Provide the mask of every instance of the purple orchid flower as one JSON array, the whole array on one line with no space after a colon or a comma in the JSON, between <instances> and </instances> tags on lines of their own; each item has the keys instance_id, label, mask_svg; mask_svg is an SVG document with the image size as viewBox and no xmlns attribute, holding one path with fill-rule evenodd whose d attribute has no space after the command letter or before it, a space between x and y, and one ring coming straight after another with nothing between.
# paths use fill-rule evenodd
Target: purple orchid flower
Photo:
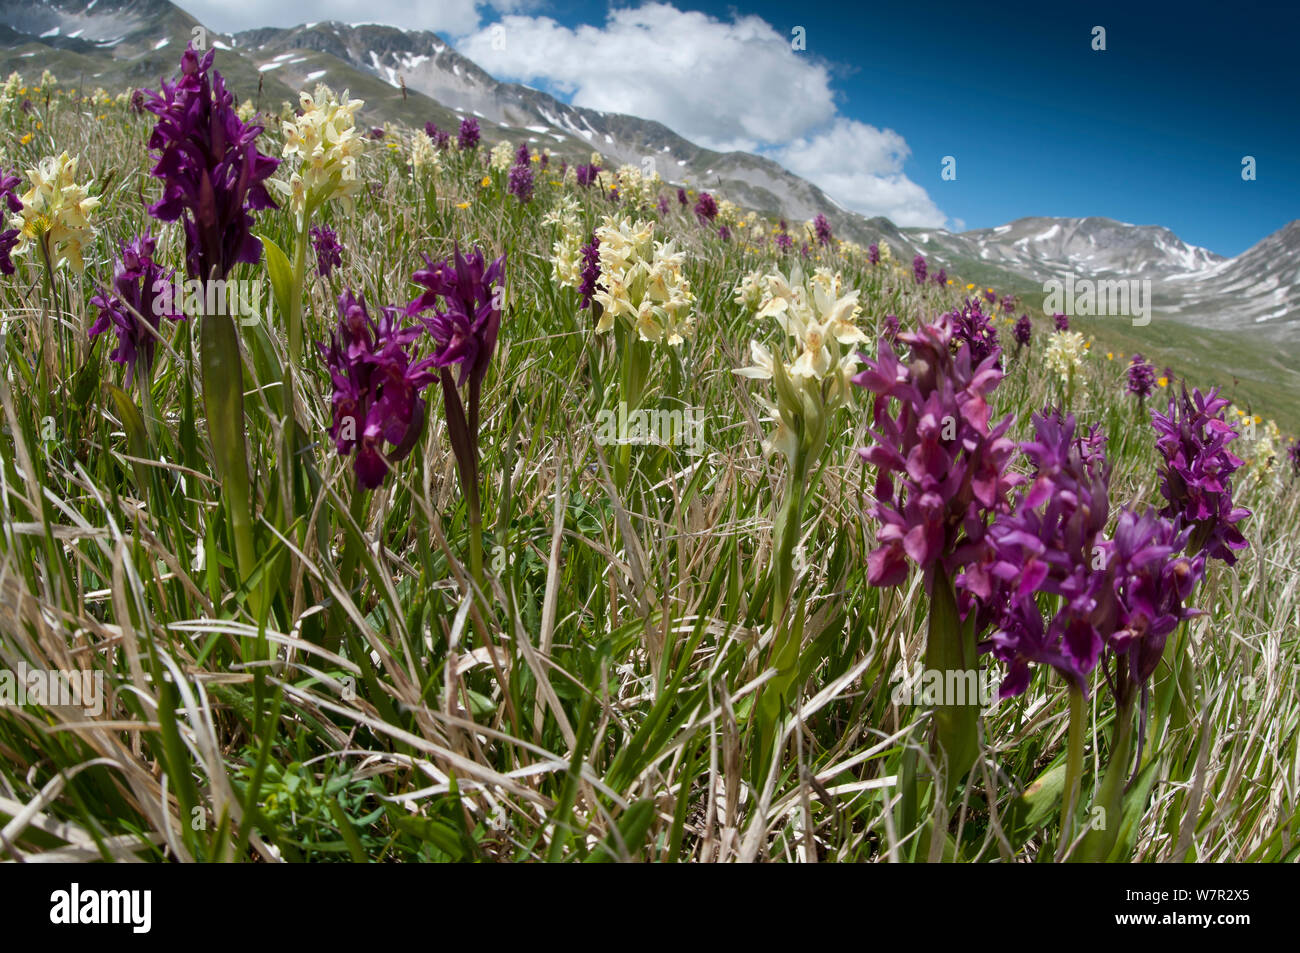
<instances>
[{"instance_id":1,"label":"purple orchid flower","mask_svg":"<svg viewBox=\"0 0 1300 953\"><path fill-rule=\"evenodd\" d=\"M310 238L316 256L318 271L322 277L328 279L331 275L334 268L342 265L342 247L334 230L327 226L312 226L310 230Z\"/></svg>"},{"instance_id":2,"label":"purple orchid flower","mask_svg":"<svg viewBox=\"0 0 1300 953\"><path fill-rule=\"evenodd\" d=\"M829 245L832 238L832 229L830 224L824 215L820 213L814 217L813 223L816 240L823 246Z\"/></svg>"},{"instance_id":3,"label":"purple orchid flower","mask_svg":"<svg viewBox=\"0 0 1300 953\"><path fill-rule=\"evenodd\" d=\"M188 275L196 279L224 278L237 262L256 263L261 257L261 242L252 232L253 219L250 211L277 208L263 184L278 167L279 160L260 154L255 142L263 127L241 122L220 73L212 69L215 50L210 50L202 57L190 46L181 57L181 77L175 82L161 81L162 93L151 93L145 108L158 118L148 145L160 155L151 175L164 181L163 198L150 207L150 215L163 222L183 220L186 237Z\"/></svg>"},{"instance_id":4,"label":"purple orchid flower","mask_svg":"<svg viewBox=\"0 0 1300 953\"><path fill-rule=\"evenodd\" d=\"M339 298L339 322L329 345L317 343L333 382L331 436L340 457L354 454L353 468L361 488L372 490L381 486L392 464L409 454L425 425L425 402L419 395L435 378L430 370L435 358L415 359L410 346L424 333L419 325L402 326L402 310L385 306L378 321L372 319L363 300L347 289Z\"/></svg>"},{"instance_id":5,"label":"purple orchid flower","mask_svg":"<svg viewBox=\"0 0 1300 953\"><path fill-rule=\"evenodd\" d=\"M1219 396L1217 387L1205 395L1194 389L1190 397L1184 384L1179 401L1171 395L1167 414L1152 411L1152 422L1157 432L1157 447L1164 460L1161 470L1161 491L1167 502L1160 514L1192 528L1190 541L1191 551L1222 559L1230 565L1236 562L1235 552L1247 548L1248 544L1236 524L1251 515L1249 509L1233 506L1231 476L1244 462L1225 448L1239 434L1221 416L1230 401Z\"/></svg>"},{"instance_id":6,"label":"purple orchid flower","mask_svg":"<svg viewBox=\"0 0 1300 953\"><path fill-rule=\"evenodd\" d=\"M92 338L112 328L118 344L109 359L126 367L126 383L129 388L139 370L143 386L147 386L155 355L157 329L162 315L175 322L184 318L179 301L174 301L172 279L153 259L157 240L146 233L122 244L120 257L115 267L112 290L102 290L90 299L90 304L98 309L98 317L88 332Z\"/></svg>"}]
</instances>

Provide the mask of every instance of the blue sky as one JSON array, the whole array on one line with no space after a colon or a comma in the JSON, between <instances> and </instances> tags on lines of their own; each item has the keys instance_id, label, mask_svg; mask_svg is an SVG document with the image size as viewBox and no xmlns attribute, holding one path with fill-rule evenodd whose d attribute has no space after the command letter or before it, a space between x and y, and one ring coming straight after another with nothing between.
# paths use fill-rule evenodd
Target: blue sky
<instances>
[{"instance_id":1,"label":"blue sky","mask_svg":"<svg viewBox=\"0 0 1300 953\"><path fill-rule=\"evenodd\" d=\"M654 117L703 146L758 150L817 183L844 206L911 225L994 226L1024 215L1102 215L1133 223L1166 225L1186 241L1233 256L1300 215L1300 73L1293 48L1300 33L1300 10L1273 5L1183 3L1163 9L1142 3L960 4L937 0L921 6L775 2L616 4L586 0L447 0L415 6L391 0L302 0L268 21L264 6L251 0L181 0L181 5L218 30L330 18L436 29L492 74L546 89L578 104ZM788 43L795 25L805 29L807 50L795 53ZM1256 157L1257 180L1242 181L1242 157ZM956 180L940 179L942 157L956 157ZM1106 51L1091 49L1093 26L1106 28ZM504 27L505 50L492 46L493 24Z\"/></svg>"}]
</instances>

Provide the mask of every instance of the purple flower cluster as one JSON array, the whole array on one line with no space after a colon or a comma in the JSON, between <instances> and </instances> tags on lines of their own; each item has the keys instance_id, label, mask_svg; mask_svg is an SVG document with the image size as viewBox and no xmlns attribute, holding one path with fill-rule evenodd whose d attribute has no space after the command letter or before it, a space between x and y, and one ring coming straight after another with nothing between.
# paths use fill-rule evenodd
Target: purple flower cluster
<instances>
[{"instance_id":1,"label":"purple flower cluster","mask_svg":"<svg viewBox=\"0 0 1300 953\"><path fill-rule=\"evenodd\" d=\"M355 453L353 468L360 486L371 491L382 484L391 462L401 460L410 452L424 427L425 405L419 393L435 379L429 369L435 361L432 357L416 360L410 345L424 333L420 325L402 326L401 310L386 306L377 322L369 316L364 300L347 291L339 299L339 322L329 345L317 343L333 381L331 436L340 457ZM385 443L392 446L385 454Z\"/></svg>"},{"instance_id":2,"label":"purple flower cluster","mask_svg":"<svg viewBox=\"0 0 1300 953\"><path fill-rule=\"evenodd\" d=\"M1010 314L1014 312L1016 305L1016 300L1014 295L1008 294L1003 296L1001 304L1003 310L1006 314Z\"/></svg>"},{"instance_id":3,"label":"purple flower cluster","mask_svg":"<svg viewBox=\"0 0 1300 953\"><path fill-rule=\"evenodd\" d=\"M894 341L897 337L900 327L900 320L896 314L886 314L883 320L883 335L887 340Z\"/></svg>"},{"instance_id":4,"label":"purple flower cluster","mask_svg":"<svg viewBox=\"0 0 1300 953\"><path fill-rule=\"evenodd\" d=\"M782 252L789 250L793 245L793 241L789 235L784 231L778 231L775 236L775 243Z\"/></svg>"},{"instance_id":5,"label":"purple flower cluster","mask_svg":"<svg viewBox=\"0 0 1300 953\"><path fill-rule=\"evenodd\" d=\"M507 192L514 194L522 205L530 202L533 196L534 184L534 175L531 168L529 151L526 143L521 143L514 163L509 172Z\"/></svg>"},{"instance_id":6,"label":"purple flower cluster","mask_svg":"<svg viewBox=\"0 0 1300 953\"><path fill-rule=\"evenodd\" d=\"M153 365L159 319L164 315L174 321L183 319L179 301L174 301L172 280L153 259L157 240L146 233L122 244L120 257L115 266L112 290L102 290L90 299L90 304L98 309L98 317L88 332L92 338L112 328L117 340L117 346L109 359L126 367L126 384L130 387L138 368L144 377L143 386L148 386L148 374Z\"/></svg>"},{"instance_id":7,"label":"purple flower cluster","mask_svg":"<svg viewBox=\"0 0 1300 953\"><path fill-rule=\"evenodd\" d=\"M1288 458L1296 475L1300 475L1300 442L1292 441L1287 450Z\"/></svg>"},{"instance_id":8,"label":"purple flower cluster","mask_svg":"<svg viewBox=\"0 0 1300 953\"><path fill-rule=\"evenodd\" d=\"M994 303L997 299L995 292L991 289L985 289L984 295L986 302L990 304Z\"/></svg>"},{"instance_id":9,"label":"purple flower cluster","mask_svg":"<svg viewBox=\"0 0 1300 953\"><path fill-rule=\"evenodd\" d=\"M824 246L828 245L832 238L832 228L824 214L819 213L815 217L813 221L814 230L817 241Z\"/></svg>"},{"instance_id":10,"label":"purple flower cluster","mask_svg":"<svg viewBox=\"0 0 1300 953\"><path fill-rule=\"evenodd\" d=\"M1069 331L1069 319L1064 313L1055 313L1053 316L1055 331Z\"/></svg>"},{"instance_id":11,"label":"purple flower cluster","mask_svg":"<svg viewBox=\"0 0 1300 953\"><path fill-rule=\"evenodd\" d=\"M370 131L369 136L370 140L379 141L384 139L386 134L384 129L380 127L373 127Z\"/></svg>"},{"instance_id":12,"label":"purple flower cluster","mask_svg":"<svg viewBox=\"0 0 1300 953\"><path fill-rule=\"evenodd\" d=\"M1199 613L1187 605L1204 573L1205 557L1184 554L1191 531L1152 511L1123 510L1118 516L1113 541L1103 536L1109 513L1109 465L1099 427L1078 437L1074 417L1052 410L1033 417L1036 438L1021 447L1036 467L1036 476L1010 512L1000 515L988 529L983 556L957 582L980 609L977 626L993 623L993 632L983 646L1009 667L999 691L1002 698L1020 694L1028 685L1031 664L1049 664L1086 693L1088 677L1105 651L1115 660L1105 674L1119 704L1127 705L1157 669L1167 636L1180 622ZM1045 625L1037 596L1056 596L1058 609Z\"/></svg>"},{"instance_id":13,"label":"purple flower cluster","mask_svg":"<svg viewBox=\"0 0 1300 953\"><path fill-rule=\"evenodd\" d=\"M668 215L670 206L668 198L664 195L660 195L657 200L657 208L661 217Z\"/></svg>"},{"instance_id":14,"label":"purple flower cluster","mask_svg":"<svg viewBox=\"0 0 1300 953\"><path fill-rule=\"evenodd\" d=\"M457 145L460 151L474 150L478 146L480 138L480 128L477 120L472 117L464 117L461 121L458 134Z\"/></svg>"},{"instance_id":15,"label":"purple flower cluster","mask_svg":"<svg viewBox=\"0 0 1300 953\"><path fill-rule=\"evenodd\" d=\"M431 139L439 150L447 150L450 146L450 133L441 129L434 123L430 121L426 123L425 128L426 135Z\"/></svg>"},{"instance_id":16,"label":"purple flower cluster","mask_svg":"<svg viewBox=\"0 0 1300 953\"><path fill-rule=\"evenodd\" d=\"M597 284L600 276L599 257L599 240L593 231L589 243L582 246L581 251L583 266L579 288L581 299L580 309L585 309L589 307L595 294L598 289Z\"/></svg>"},{"instance_id":17,"label":"purple flower cluster","mask_svg":"<svg viewBox=\"0 0 1300 953\"><path fill-rule=\"evenodd\" d=\"M499 294L505 260L503 256L486 265L482 250L475 249L464 257L457 246L452 259L436 263L426 256L426 268L416 271L412 279L427 290L407 305L407 315L418 315L437 345L433 358L434 364L440 368L460 367L459 387L468 379L475 388L481 381L495 348L501 318ZM425 311L432 311L431 317L422 316Z\"/></svg>"},{"instance_id":18,"label":"purple flower cluster","mask_svg":"<svg viewBox=\"0 0 1300 953\"><path fill-rule=\"evenodd\" d=\"M580 186L586 188L594 183L600 170L599 166L594 165L581 165L577 166L575 172L577 183Z\"/></svg>"},{"instance_id":19,"label":"purple flower cluster","mask_svg":"<svg viewBox=\"0 0 1300 953\"><path fill-rule=\"evenodd\" d=\"M927 277L927 266L926 259L918 253L912 261L915 283L922 286L925 282Z\"/></svg>"},{"instance_id":20,"label":"purple flower cluster","mask_svg":"<svg viewBox=\"0 0 1300 953\"><path fill-rule=\"evenodd\" d=\"M678 202L680 206L686 206L688 203L688 197L684 188L679 188L677 191Z\"/></svg>"},{"instance_id":21,"label":"purple flower cluster","mask_svg":"<svg viewBox=\"0 0 1300 953\"><path fill-rule=\"evenodd\" d=\"M944 287L947 283L947 277L945 269L941 267L938 272L934 276L934 282L937 286Z\"/></svg>"},{"instance_id":22,"label":"purple flower cluster","mask_svg":"<svg viewBox=\"0 0 1300 953\"><path fill-rule=\"evenodd\" d=\"M252 234L253 218L249 211L276 208L263 183L276 169L280 160L260 154L255 142L263 127L245 124L238 118L220 72L211 69L215 51L210 49L201 59L191 46L182 54L180 79L175 82L162 81L162 93L151 93L146 108L158 118L148 146L160 154L151 174L164 182L163 197L148 210L158 220L168 222L183 219L187 248L187 270L190 276L201 280L224 277L236 262L257 263L261 254L261 241Z\"/></svg>"},{"instance_id":23,"label":"purple flower cluster","mask_svg":"<svg viewBox=\"0 0 1300 953\"><path fill-rule=\"evenodd\" d=\"M874 394L872 445L858 450L862 458L878 468L872 516L879 522L878 547L868 558L868 581L875 586L894 586L905 580L909 558L923 570L928 591L932 587L936 567L951 575L977 557L989 516L1004 509L1007 492L1020 481L1005 468L1016 446L1005 435L1013 420L1010 415L992 429L986 396L1004 376L995 366L997 354L974 366L970 348L953 349L951 319L944 315L915 333L898 333L897 340L908 346L908 362L901 361L889 340L880 340L876 360L861 354L865 369L852 380ZM896 416L890 413L891 402L897 402Z\"/></svg>"},{"instance_id":24,"label":"purple flower cluster","mask_svg":"<svg viewBox=\"0 0 1300 953\"><path fill-rule=\"evenodd\" d=\"M996 626L985 647L1009 667L999 691L1002 697L1017 695L1027 687L1031 663L1050 665L1085 691L1086 677L1095 667L1104 643L1092 620L1102 579L1097 559L1109 513L1109 463L1098 444L1077 439L1075 417L1050 411L1032 416L1036 437L1020 447L1037 468L1032 484L1017 499L1012 511L999 514L989 527L979 560L970 565L956 583L975 602L977 631L990 621ZM1060 598L1059 609L1045 627L1036 595L1044 592Z\"/></svg>"},{"instance_id":25,"label":"purple flower cluster","mask_svg":"<svg viewBox=\"0 0 1300 953\"><path fill-rule=\"evenodd\" d=\"M1190 533L1148 509L1140 514L1127 509L1118 516L1113 542L1107 547L1105 583L1100 589L1094 618L1117 662L1114 672L1106 671L1113 691L1120 704L1131 702L1135 688L1145 685L1159 664L1167 637L1180 622L1201 613L1187 604L1205 573L1205 554L1188 557L1185 553Z\"/></svg>"},{"instance_id":26,"label":"purple flower cluster","mask_svg":"<svg viewBox=\"0 0 1300 953\"><path fill-rule=\"evenodd\" d=\"M880 253L878 243L870 243L868 250L868 260L873 266L879 264L880 258Z\"/></svg>"},{"instance_id":27,"label":"purple flower cluster","mask_svg":"<svg viewBox=\"0 0 1300 953\"><path fill-rule=\"evenodd\" d=\"M996 353L995 366L1001 367L1001 356L998 336L989 316L983 314L979 298L967 299L962 309L951 312L949 316L952 323L954 342L967 345L971 349L972 362L977 365Z\"/></svg>"},{"instance_id":28,"label":"purple flower cluster","mask_svg":"<svg viewBox=\"0 0 1300 953\"><path fill-rule=\"evenodd\" d=\"M1022 314L1013 327L1013 335L1018 347L1023 347L1029 344L1032 336L1032 324L1027 314Z\"/></svg>"},{"instance_id":29,"label":"purple flower cluster","mask_svg":"<svg viewBox=\"0 0 1300 953\"><path fill-rule=\"evenodd\" d=\"M716 217L718 209L715 199L708 192L701 192L698 197L696 204L693 211L702 225L712 221Z\"/></svg>"},{"instance_id":30,"label":"purple flower cluster","mask_svg":"<svg viewBox=\"0 0 1300 953\"><path fill-rule=\"evenodd\" d=\"M310 239L316 256L318 272L324 278L328 279L331 275L334 268L340 266L342 262L342 247L334 230L327 226L312 226L310 230Z\"/></svg>"},{"instance_id":31,"label":"purple flower cluster","mask_svg":"<svg viewBox=\"0 0 1300 953\"><path fill-rule=\"evenodd\" d=\"M22 208L22 204L16 193L16 188L20 183L20 177L15 174L8 174L0 168L0 199L11 212L19 212ZM11 275L15 270L11 257L12 250L17 243L20 234L18 229L8 229L0 232L0 273Z\"/></svg>"},{"instance_id":32,"label":"purple flower cluster","mask_svg":"<svg viewBox=\"0 0 1300 953\"><path fill-rule=\"evenodd\" d=\"M1156 382L1156 375L1154 365L1144 359L1140 353L1133 353L1127 372L1127 391L1143 400L1153 392Z\"/></svg>"},{"instance_id":33,"label":"purple flower cluster","mask_svg":"<svg viewBox=\"0 0 1300 953\"><path fill-rule=\"evenodd\" d=\"M1225 448L1239 434L1223 419L1222 412L1230 403L1226 398L1219 397L1217 387L1205 395L1195 389L1189 397L1184 384L1180 400L1171 395L1167 414L1152 411L1152 421L1157 433L1157 447L1164 461L1161 471L1161 492L1167 502L1160 514L1191 528L1190 551L1222 559L1231 565L1237 561L1234 553L1249 545L1235 524L1250 515L1250 510L1233 506L1231 476L1244 462Z\"/></svg>"},{"instance_id":34,"label":"purple flower cluster","mask_svg":"<svg viewBox=\"0 0 1300 953\"><path fill-rule=\"evenodd\" d=\"M725 225L718 228L718 237L723 241L729 241L731 237L730 229Z\"/></svg>"}]
</instances>

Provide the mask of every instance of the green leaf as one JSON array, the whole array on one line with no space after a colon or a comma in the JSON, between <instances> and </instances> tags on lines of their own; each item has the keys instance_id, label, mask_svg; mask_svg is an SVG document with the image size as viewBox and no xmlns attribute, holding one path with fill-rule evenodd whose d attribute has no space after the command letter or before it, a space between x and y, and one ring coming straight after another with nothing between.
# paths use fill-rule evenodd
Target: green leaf
<instances>
[{"instance_id":1,"label":"green leaf","mask_svg":"<svg viewBox=\"0 0 1300 953\"><path fill-rule=\"evenodd\" d=\"M1066 768L1065 760L1061 759L1038 776L1012 804L1007 813L1005 827L1015 845L1021 843L1033 832L1055 816L1064 791Z\"/></svg>"},{"instance_id":2,"label":"green leaf","mask_svg":"<svg viewBox=\"0 0 1300 953\"><path fill-rule=\"evenodd\" d=\"M280 314L287 314L291 304L293 282L292 269L289 259L274 241L266 236L259 236L266 254L267 270L277 308Z\"/></svg>"},{"instance_id":3,"label":"green leaf","mask_svg":"<svg viewBox=\"0 0 1300 953\"><path fill-rule=\"evenodd\" d=\"M950 684L949 673L974 672L978 684L978 661L972 625L963 623L959 615L952 583L942 568L936 569L933 582L925 659L927 669L941 673L946 684ZM980 709L978 704L945 704L936 705L934 711L935 739L947 760L947 783L949 793L975 762L978 753L977 724Z\"/></svg>"},{"instance_id":4,"label":"green leaf","mask_svg":"<svg viewBox=\"0 0 1300 953\"><path fill-rule=\"evenodd\" d=\"M620 859L633 859L645 844L646 837L655 815L655 801L649 797L637 801L630 805L617 822L618 839L612 831L588 857L585 862L590 863L608 863Z\"/></svg>"}]
</instances>

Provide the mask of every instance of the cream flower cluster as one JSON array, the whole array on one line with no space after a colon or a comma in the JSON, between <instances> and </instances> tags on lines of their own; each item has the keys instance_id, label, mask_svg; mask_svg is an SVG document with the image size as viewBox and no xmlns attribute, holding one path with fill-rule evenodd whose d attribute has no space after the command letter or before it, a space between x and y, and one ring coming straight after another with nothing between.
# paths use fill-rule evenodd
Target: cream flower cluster
<instances>
[{"instance_id":1,"label":"cream flower cluster","mask_svg":"<svg viewBox=\"0 0 1300 953\"><path fill-rule=\"evenodd\" d=\"M558 227L558 236L552 247L552 261L554 277L557 283L565 287L577 288L581 285L583 265L581 249L585 241L580 218L580 207L571 194L566 193L560 203L545 215L542 221L544 225L554 225Z\"/></svg>"},{"instance_id":2,"label":"cream flower cluster","mask_svg":"<svg viewBox=\"0 0 1300 953\"><path fill-rule=\"evenodd\" d=\"M287 184L275 179L277 189L288 197L295 211L300 215L309 207L313 208L333 199L340 199L345 209L351 211L353 197L362 187L357 168L357 160L365 148L364 139L355 125L355 113L363 104L363 100L351 100L346 89L340 98L327 85L319 84L312 95L304 91L300 95L300 115L282 122L285 141L283 152L285 158L297 157L300 161Z\"/></svg>"},{"instance_id":3,"label":"cream flower cluster","mask_svg":"<svg viewBox=\"0 0 1300 953\"><path fill-rule=\"evenodd\" d=\"M611 185L619 190L620 199L633 208L649 207L657 196L659 188L663 181L656 171L647 176L639 166L626 164L619 167Z\"/></svg>"},{"instance_id":4,"label":"cream flower cluster","mask_svg":"<svg viewBox=\"0 0 1300 953\"><path fill-rule=\"evenodd\" d=\"M411 137L409 163L411 167L413 179L420 180L424 175L431 174L436 175L442 170L442 164L439 152L428 135L421 132L414 132Z\"/></svg>"},{"instance_id":5,"label":"cream flower cluster","mask_svg":"<svg viewBox=\"0 0 1300 953\"><path fill-rule=\"evenodd\" d=\"M603 309L596 331L606 332L612 329L616 319L623 318L644 342L665 342L671 346L680 346L693 332L694 319L692 310L695 298L683 273L684 253L676 250L674 243L655 241L653 223L637 220L607 218L598 230L600 277L594 298Z\"/></svg>"},{"instance_id":6,"label":"cream flower cluster","mask_svg":"<svg viewBox=\"0 0 1300 953\"><path fill-rule=\"evenodd\" d=\"M796 418L816 423L812 428L824 437L826 422L832 412L850 400L851 379L859 364L856 346L869 340L855 322L861 312L857 290L845 290L843 276L822 268L808 280L797 263L788 278L778 270L765 276L756 317L773 317L783 332L783 342L776 355L757 339L750 342L751 365L734 370L737 375L751 379L776 380L777 403L757 398L778 426L762 444L765 455L778 450L792 460L797 450ZM752 276L745 276L737 287L737 302L742 293L751 294Z\"/></svg>"},{"instance_id":7,"label":"cream flower cluster","mask_svg":"<svg viewBox=\"0 0 1300 953\"><path fill-rule=\"evenodd\" d=\"M77 273L84 271L83 250L94 238L95 230L90 220L100 203L99 199L88 195L88 183L82 185L76 181L78 160L64 152L57 157L45 157L36 167L25 172L31 187L21 196L22 210L11 217L10 226L19 229L20 235L15 254L26 254L34 243L44 244L49 253L52 265L57 268L66 262Z\"/></svg>"},{"instance_id":8,"label":"cream flower cluster","mask_svg":"<svg viewBox=\"0 0 1300 953\"><path fill-rule=\"evenodd\" d=\"M1068 383L1072 372L1081 368L1088 352L1085 338L1081 333L1072 331L1058 331L1053 333L1049 339L1044 358L1047 368L1058 375L1064 383Z\"/></svg>"},{"instance_id":9,"label":"cream flower cluster","mask_svg":"<svg viewBox=\"0 0 1300 953\"><path fill-rule=\"evenodd\" d=\"M502 141L493 146L490 153L489 166L493 171L504 172L508 171L514 163L515 149L508 141Z\"/></svg>"},{"instance_id":10,"label":"cream flower cluster","mask_svg":"<svg viewBox=\"0 0 1300 953\"><path fill-rule=\"evenodd\" d=\"M17 71L10 73L0 90L0 114L7 113L19 100L19 90L22 86L22 77Z\"/></svg>"},{"instance_id":11,"label":"cream flower cluster","mask_svg":"<svg viewBox=\"0 0 1300 953\"><path fill-rule=\"evenodd\" d=\"M722 199L718 204L718 209L716 219L718 225L733 228L739 227L743 220L741 209L736 204L726 199Z\"/></svg>"},{"instance_id":12,"label":"cream flower cluster","mask_svg":"<svg viewBox=\"0 0 1300 953\"><path fill-rule=\"evenodd\" d=\"M740 280L733 289L734 302L749 311L756 312L762 307L766 285L765 276L761 271L753 271L742 276Z\"/></svg>"}]
</instances>

